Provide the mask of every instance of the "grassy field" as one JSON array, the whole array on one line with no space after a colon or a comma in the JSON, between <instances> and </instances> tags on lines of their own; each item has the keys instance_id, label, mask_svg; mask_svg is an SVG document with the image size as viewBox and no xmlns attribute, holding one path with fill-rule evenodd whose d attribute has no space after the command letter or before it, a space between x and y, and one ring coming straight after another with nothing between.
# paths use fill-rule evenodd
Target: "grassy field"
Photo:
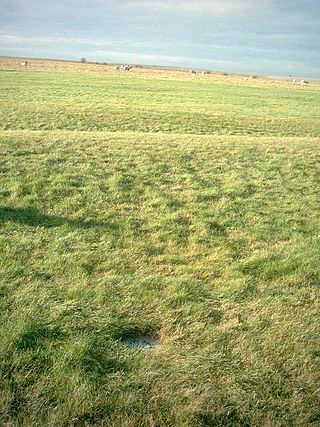
<instances>
[{"instance_id":1,"label":"grassy field","mask_svg":"<svg viewBox=\"0 0 320 427\"><path fill-rule=\"evenodd\" d=\"M0 71L1 102L0 135L0 349L0 425L5 426L101 427L320 426L320 348L319 344L320 220L320 92L318 88L264 86L259 82L235 82L153 75L21 71ZM136 349L125 346L125 338L145 335L160 341L154 349Z\"/></svg>"}]
</instances>

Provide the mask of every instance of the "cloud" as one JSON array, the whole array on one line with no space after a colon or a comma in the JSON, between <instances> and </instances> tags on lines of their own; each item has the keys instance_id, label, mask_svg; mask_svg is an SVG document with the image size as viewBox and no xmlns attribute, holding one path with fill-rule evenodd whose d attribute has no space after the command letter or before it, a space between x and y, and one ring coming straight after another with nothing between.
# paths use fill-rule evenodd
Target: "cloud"
<instances>
[{"instance_id":1,"label":"cloud","mask_svg":"<svg viewBox=\"0 0 320 427\"><path fill-rule=\"evenodd\" d=\"M273 0L91 0L15 0L0 0L2 7L0 17L0 52L8 54L23 51L24 55L61 58L80 58L84 56L92 60L157 64L236 71L247 71L253 73L293 74L292 70L301 74L307 69L310 74L319 76L319 57L318 53L319 37L319 9L317 0L305 0L302 5L301 1Z\"/></svg>"},{"instance_id":2,"label":"cloud","mask_svg":"<svg viewBox=\"0 0 320 427\"><path fill-rule=\"evenodd\" d=\"M257 7L257 2L253 0L177 0L142 0L126 1L126 0L122 2L126 7L134 9L138 8L151 11L154 13L160 12L173 13L179 12L191 14L208 14L216 16L220 16L237 15L248 11ZM265 1L260 1L260 5Z\"/></svg>"},{"instance_id":3,"label":"cloud","mask_svg":"<svg viewBox=\"0 0 320 427\"><path fill-rule=\"evenodd\" d=\"M285 59L277 59L255 58L254 63L250 61L242 61L240 62L235 59L216 59L205 56L200 57L183 55L167 55L155 53L148 53L138 50L134 52L126 50L93 49L83 52L82 48L76 48L66 44L58 45L52 44L49 56L46 43L42 43L34 52L32 45L22 44L20 46L2 45L0 49L4 54L13 54L28 57L43 57L54 58L79 59L83 54L93 60L98 60L104 62L147 64L151 64L173 66L192 67L200 69L207 69L225 71L230 71L248 73L257 73L277 75L282 75L319 76L318 68L316 68L312 62L292 61ZM0 36L0 42L4 37Z\"/></svg>"},{"instance_id":4,"label":"cloud","mask_svg":"<svg viewBox=\"0 0 320 427\"><path fill-rule=\"evenodd\" d=\"M153 52L167 53L171 53L175 51L177 47L176 41L144 41L125 39L98 38L63 36L34 36L14 34L0 34L0 48L11 46L15 48L25 46L53 45L81 47L87 50L92 49L115 48L119 50L125 49L133 55L135 55L134 51L143 49L147 59L153 56ZM264 46L260 43L250 46L250 39L241 45L234 44L234 40L230 40L226 37L224 41L220 43L214 43L209 40L217 37L210 37L210 35L206 35L206 41L200 42L186 42L182 41L178 43L180 51L185 51L199 49L202 51L209 47L211 51L219 51L237 54L240 52L242 56L255 54L254 53L267 55L274 54L279 55L284 49L279 44L279 40L290 41L294 40L292 35L288 35L288 39L283 35L274 35L273 43L268 43ZM180 55L177 56L164 54L162 58L170 61L170 58L185 58L186 60L195 57ZM286 53L296 50L296 43L285 43ZM316 52L315 48L311 43L311 46L303 46L304 52ZM114 53L117 51L108 50ZM264 35L264 39L268 38Z\"/></svg>"},{"instance_id":5,"label":"cloud","mask_svg":"<svg viewBox=\"0 0 320 427\"><path fill-rule=\"evenodd\" d=\"M12 44L35 43L33 44L42 43L51 43L58 44L56 43L77 44L86 44L94 46L119 45L121 46L131 44L135 45L139 45L139 43L125 40L118 40L96 39L79 37L51 36L33 36L6 34L0 34L0 43Z\"/></svg>"},{"instance_id":6,"label":"cloud","mask_svg":"<svg viewBox=\"0 0 320 427\"><path fill-rule=\"evenodd\" d=\"M166 63L171 63L175 65L190 65L202 67L207 66L229 67L236 65L239 69L239 65L237 61L233 60L221 60L204 57L184 56L180 56L155 54L139 52L117 51L109 50L96 50L94 53L99 56L104 56L108 60L128 61L133 63L136 62L157 64L160 65ZM289 71L296 69L302 66L309 70L315 71L316 69L312 67L312 65L297 61L290 61L283 59L273 60L260 58L255 61L255 66L279 67ZM240 64L240 68L248 69L248 65L246 64L242 66Z\"/></svg>"},{"instance_id":7,"label":"cloud","mask_svg":"<svg viewBox=\"0 0 320 427\"><path fill-rule=\"evenodd\" d=\"M137 52L120 51L102 50L97 50L93 53L100 56L104 56L109 59L122 61L139 62L151 62L155 64L160 64L165 62L174 64L181 63L198 63L202 60L191 56L181 56L167 55Z\"/></svg>"}]
</instances>

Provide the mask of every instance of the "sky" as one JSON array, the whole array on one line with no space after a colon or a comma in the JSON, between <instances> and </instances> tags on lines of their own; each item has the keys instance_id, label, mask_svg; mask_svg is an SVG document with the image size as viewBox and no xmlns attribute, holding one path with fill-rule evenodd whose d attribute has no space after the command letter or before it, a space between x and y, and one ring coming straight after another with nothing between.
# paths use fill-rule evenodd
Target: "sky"
<instances>
[{"instance_id":1,"label":"sky","mask_svg":"<svg viewBox=\"0 0 320 427\"><path fill-rule=\"evenodd\" d=\"M0 0L0 55L80 60L83 56L89 61L175 66L231 72L292 76L320 77L320 0L155 0Z\"/></svg>"}]
</instances>

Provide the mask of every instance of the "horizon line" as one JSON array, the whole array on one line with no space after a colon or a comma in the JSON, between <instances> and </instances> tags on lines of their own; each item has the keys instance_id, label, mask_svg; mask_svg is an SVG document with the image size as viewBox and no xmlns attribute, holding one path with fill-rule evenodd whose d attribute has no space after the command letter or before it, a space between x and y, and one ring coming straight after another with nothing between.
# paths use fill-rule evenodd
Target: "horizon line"
<instances>
[{"instance_id":1,"label":"horizon line","mask_svg":"<svg viewBox=\"0 0 320 427\"><path fill-rule=\"evenodd\" d=\"M79 59L74 59L52 58L45 57L25 56L6 55L0 54L0 58L7 58L26 59L33 60L31 59L48 61L67 62L79 63L88 64L103 65L107 66L124 65L126 64L138 67L152 68L156 69L158 68L177 71L195 70L198 71L206 71L210 72L214 74L224 74L226 73L230 75L241 76L245 77L250 76L254 76L262 78L302 78L306 77L310 79L316 80L320 80L320 77L316 77L308 75L278 74L280 75L267 74L239 72L234 71L222 70L216 70L208 68L201 68L189 66L169 65L154 64L127 62L106 62L91 60L86 59L84 63Z\"/></svg>"}]
</instances>

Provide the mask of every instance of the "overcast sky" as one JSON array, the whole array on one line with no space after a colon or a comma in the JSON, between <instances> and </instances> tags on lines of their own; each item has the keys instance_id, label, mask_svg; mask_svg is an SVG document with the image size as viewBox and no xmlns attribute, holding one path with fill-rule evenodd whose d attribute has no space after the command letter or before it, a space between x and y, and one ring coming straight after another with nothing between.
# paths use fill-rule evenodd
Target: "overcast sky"
<instances>
[{"instance_id":1,"label":"overcast sky","mask_svg":"<svg viewBox=\"0 0 320 427\"><path fill-rule=\"evenodd\" d=\"M216 70L264 74L310 76L320 77L320 0L150 0L0 0L0 55L77 59L84 57L93 61L134 63L192 67Z\"/></svg>"}]
</instances>

